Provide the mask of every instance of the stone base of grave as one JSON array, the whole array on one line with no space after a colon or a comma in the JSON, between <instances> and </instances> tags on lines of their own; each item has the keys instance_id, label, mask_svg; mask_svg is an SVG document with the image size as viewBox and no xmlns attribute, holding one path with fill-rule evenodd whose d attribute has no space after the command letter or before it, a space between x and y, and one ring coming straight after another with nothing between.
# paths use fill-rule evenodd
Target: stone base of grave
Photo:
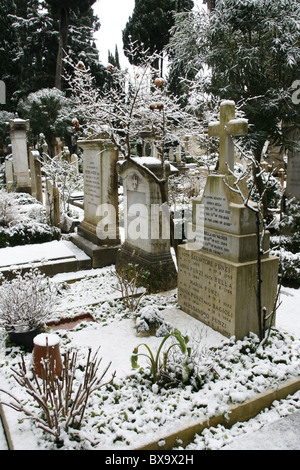
<instances>
[{"instance_id":1,"label":"stone base of grave","mask_svg":"<svg viewBox=\"0 0 300 470\"><path fill-rule=\"evenodd\" d=\"M16 185L15 190L18 193L26 193L31 195L31 186L23 185Z\"/></svg>"},{"instance_id":2,"label":"stone base of grave","mask_svg":"<svg viewBox=\"0 0 300 470\"><path fill-rule=\"evenodd\" d=\"M93 225L83 220L78 227L77 231L78 235L86 239L92 243L99 246L119 246L120 242L119 233L114 231L106 232L108 238L102 239L104 240L100 239L97 233L96 229L96 225Z\"/></svg>"},{"instance_id":3,"label":"stone base of grave","mask_svg":"<svg viewBox=\"0 0 300 470\"><path fill-rule=\"evenodd\" d=\"M183 245L178 247L178 304L184 311L220 333L227 337L234 336L238 339L242 339L251 332L258 334L259 328L257 310L256 283L256 273L257 265L256 261L252 261L241 263L234 262L200 251L188 249L188 245ZM262 305L267 308L267 314L273 311L277 288L278 259L270 256L262 260Z\"/></svg>"},{"instance_id":4,"label":"stone base of grave","mask_svg":"<svg viewBox=\"0 0 300 470\"><path fill-rule=\"evenodd\" d=\"M96 244L84 237L78 234L73 234L70 239L76 246L82 250L91 258L92 268L99 268L115 264L118 251L121 245L111 246L101 246Z\"/></svg>"},{"instance_id":5,"label":"stone base of grave","mask_svg":"<svg viewBox=\"0 0 300 470\"><path fill-rule=\"evenodd\" d=\"M171 253L159 254L160 255L150 254L129 244L126 241L122 246L118 253L116 261L116 269L121 271L126 271L129 263L138 265L140 269L146 270L150 272L149 281L149 291L153 293L165 291L173 289L177 287L177 273Z\"/></svg>"}]
</instances>

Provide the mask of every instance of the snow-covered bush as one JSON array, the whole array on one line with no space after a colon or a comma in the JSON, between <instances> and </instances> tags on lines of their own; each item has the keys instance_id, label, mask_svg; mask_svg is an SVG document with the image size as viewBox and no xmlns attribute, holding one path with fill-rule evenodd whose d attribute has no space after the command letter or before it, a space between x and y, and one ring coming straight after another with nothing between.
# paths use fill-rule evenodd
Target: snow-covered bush
<instances>
[{"instance_id":1,"label":"snow-covered bush","mask_svg":"<svg viewBox=\"0 0 300 470\"><path fill-rule=\"evenodd\" d=\"M14 332L28 331L36 328L41 325L52 312L55 305L56 291L47 278L36 268L31 270L23 275L19 272L14 272L14 278L10 280L6 279L0 273L0 325L8 331L16 331Z\"/></svg>"},{"instance_id":2,"label":"snow-covered bush","mask_svg":"<svg viewBox=\"0 0 300 470\"><path fill-rule=\"evenodd\" d=\"M4 190L5 189L0 189L0 226L8 226L8 225L14 218L16 214L16 205L13 193L9 193Z\"/></svg>"},{"instance_id":3,"label":"snow-covered bush","mask_svg":"<svg viewBox=\"0 0 300 470\"><path fill-rule=\"evenodd\" d=\"M280 220L276 226L274 234L271 237L272 254L279 257L279 270L283 279L282 284L296 288L300 286L300 237L299 233L300 229L300 206L299 201L295 198L285 200L285 208Z\"/></svg>"},{"instance_id":4,"label":"snow-covered bush","mask_svg":"<svg viewBox=\"0 0 300 470\"><path fill-rule=\"evenodd\" d=\"M70 215L70 205L69 203L71 195L74 191L83 189L83 174L76 174L73 164L66 159L64 150L60 154L50 158L48 154L44 154L44 160L42 170L45 176L58 188L60 199L61 213Z\"/></svg>"},{"instance_id":5,"label":"snow-covered bush","mask_svg":"<svg viewBox=\"0 0 300 470\"><path fill-rule=\"evenodd\" d=\"M1 402L17 411L23 412L30 419L32 419L37 427L54 436L57 447L62 447L64 444L64 439L69 440L70 435L75 439L79 430L83 420L89 398L93 392L107 384L101 383L111 364L109 364L101 375L99 373L99 368L101 361L98 357L98 350L92 357L90 348L85 366L82 366L77 363L77 352L75 351L71 356L68 350L63 355L63 366L62 375L59 379L49 364L52 358L45 358L43 365L43 378L40 384L34 370L29 374L23 355L18 369L12 369L14 378L26 391L35 401L36 406L32 407L25 407L16 397L4 390L0 391L9 397L9 402ZM110 383L114 377L113 373Z\"/></svg>"},{"instance_id":6,"label":"snow-covered bush","mask_svg":"<svg viewBox=\"0 0 300 470\"><path fill-rule=\"evenodd\" d=\"M151 334L151 332L155 332L156 336L164 336L172 331L172 326L168 323L166 323L162 315L160 314L159 309L154 306L146 306L141 309L136 315L136 329L138 333Z\"/></svg>"},{"instance_id":7,"label":"snow-covered bush","mask_svg":"<svg viewBox=\"0 0 300 470\"><path fill-rule=\"evenodd\" d=\"M42 243L54 240L59 239L61 235L61 231L56 227L49 226L47 220L44 209L42 205L37 205L37 200L28 194L18 193L8 193L1 189L0 194L0 248L8 246L13 246L38 243ZM23 206L32 205L32 208L24 213ZM22 211L18 210L22 207Z\"/></svg>"},{"instance_id":8,"label":"snow-covered bush","mask_svg":"<svg viewBox=\"0 0 300 470\"><path fill-rule=\"evenodd\" d=\"M0 248L8 246L13 246L47 242L52 240L59 239L61 234L60 230L56 227L52 227L47 224L40 223L28 218L24 218L23 220L17 220L12 222L9 227L0 227Z\"/></svg>"}]
</instances>

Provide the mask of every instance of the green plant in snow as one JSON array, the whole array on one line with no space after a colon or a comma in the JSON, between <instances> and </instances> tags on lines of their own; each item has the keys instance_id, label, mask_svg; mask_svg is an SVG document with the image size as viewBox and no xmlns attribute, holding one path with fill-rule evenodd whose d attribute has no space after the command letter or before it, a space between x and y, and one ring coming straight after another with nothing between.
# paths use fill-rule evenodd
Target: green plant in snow
<instances>
[{"instance_id":1,"label":"green plant in snow","mask_svg":"<svg viewBox=\"0 0 300 470\"><path fill-rule=\"evenodd\" d=\"M190 354L190 350L187 346L189 340L188 336L183 336L180 331L175 328L173 332L168 334L164 337L155 354L146 343L142 343L137 346L133 351L131 358L131 363L133 368L135 369L139 367L138 362L138 357L143 356L147 357L150 361L150 367L152 382L156 383L163 377L164 373L167 373L168 357L170 352L173 347L178 346L183 354ZM176 340L165 350L162 348L170 337ZM143 346L147 351L147 353L139 353L139 348Z\"/></svg>"}]
</instances>

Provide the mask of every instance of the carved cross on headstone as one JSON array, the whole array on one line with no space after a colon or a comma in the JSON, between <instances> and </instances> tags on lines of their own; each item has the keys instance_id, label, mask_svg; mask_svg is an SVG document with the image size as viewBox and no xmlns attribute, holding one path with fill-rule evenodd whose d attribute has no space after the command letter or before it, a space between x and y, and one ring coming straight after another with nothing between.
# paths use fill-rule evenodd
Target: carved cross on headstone
<instances>
[{"instance_id":1,"label":"carved cross on headstone","mask_svg":"<svg viewBox=\"0 0 300 470\"><path fill-rule=\"evenodd\" d=\"M233 171L234 165L234 147L231 135L232 136L237 136L246 135L248 132L248 120L240 118L235 120L235 105L234 101L223 101L220 106L220 121L210 123L208 127L208 133L209 137L220 137L219 152L219 173L224 174L228 173L228 169Z\"/></svg>"}]
</instances>

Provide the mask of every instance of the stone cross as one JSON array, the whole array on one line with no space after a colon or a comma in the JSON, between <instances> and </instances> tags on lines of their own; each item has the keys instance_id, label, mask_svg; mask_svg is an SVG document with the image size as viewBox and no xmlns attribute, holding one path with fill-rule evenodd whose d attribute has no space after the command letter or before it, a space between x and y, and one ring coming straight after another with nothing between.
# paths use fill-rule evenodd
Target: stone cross
<instances>
[{"instance_id":1,"label":"stone cross","mask_svg":"<svg viewBox=\"0 0 300 470\"><path fill-rule=\"evenodd\" d=\"M220 137L219 152L219 174L224 174L228 173L228 169L233 171L234 165L234 147L232 139L232 136L237 136L246 135L248 132L248 120L243 118L235 119L235 105L234 101L223 101L220 106L220 121L210 123L208 127L208 133L209 137Z\"/></svg>"}]
</instances>

